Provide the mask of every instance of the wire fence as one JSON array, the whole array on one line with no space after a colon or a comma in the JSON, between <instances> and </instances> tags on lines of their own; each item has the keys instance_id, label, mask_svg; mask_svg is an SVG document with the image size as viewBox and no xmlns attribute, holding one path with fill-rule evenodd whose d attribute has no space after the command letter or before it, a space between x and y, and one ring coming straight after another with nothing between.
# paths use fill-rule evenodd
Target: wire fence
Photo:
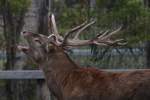
<instances>
[{"instance_id":1,"label":"wire fence","mask_svg":"<svg viewBox=\"0 0 150 100\"><path fill-rule=\"evenodd\" d=\"M88 39L93 37L101 31L105 31L109 29L110 31L116 29L122 25L123 29L117 37L122 37L128 41L130 47L115 48L89 47L78 49L69 50L68 53L73 61L74 61L78 64L82 65L84 67L95 67L103 69L135 69L135 68L139 69L146 68L146 53L145 49L143 45L146 41L150 39L149 33L150 31L149 24L150 26L150 18L147 13L148 10L146 6L144 9L140 9L138 1L143 1L141 0L52 0L51 5L50 12L54 13L56 17L57 26L60 33L62 35L69 29L82 23L87 20L89 21L93 19L97 19L96 25L93 26L84 31L80 38L83 39ZM39 88L41 83L42 82L38 81L29 80L25 81L19 80L15 81L14 79L13 89L16 93L15 100L43 100L39 97L42 92ZM38 21L40 5L39 0L32 0L32 3L27 14L25 16L25 22L24 29L32 31L37 32ZM14 60L18 66L13 69L26 69L26 66L32 66L29 68L34 69L31 63L26 63L28 59L27 59L21 54L17 54L16 60ZM6 80L0 80L0 100L7 100ZM6 61L5 50L0 53L0 69L4 69ZM98 2L78 3L72 3L76 1L96 1ZM0 40L0 44L5 44L3 39L1 34ZM102 5L101 1L107 1L103 3ZM130 1L127 5L126 1ZM118 4L122 1L123 3ZM35 69L37 69L37 65L36 67ZM67 1L69 2L62 2Z\"/></svg>"}]
</instances>

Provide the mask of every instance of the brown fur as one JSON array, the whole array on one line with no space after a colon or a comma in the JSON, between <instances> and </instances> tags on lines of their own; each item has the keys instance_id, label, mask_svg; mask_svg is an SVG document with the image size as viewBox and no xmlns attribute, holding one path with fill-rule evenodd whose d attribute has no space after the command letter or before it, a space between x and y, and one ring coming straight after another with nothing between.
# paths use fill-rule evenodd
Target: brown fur
<instances>
[{"instance_id":1,"label":"brown fur","mask_svg":"<svg viewBox=\"0 0 150 100\"><path fill-rule=\"evenodd\" d=\"M60 97L61 99L62 100L149 100L150 98L150 70L141 71L125 72L117 73L104 71L93 68L81 68L80 66L76 66L72 63L68 57L63 54L62 58L60 54L59 55L60 59L57 58L57 60L53 61L53 65L56 61L57 64L53 66L58 66L55 71L53 70L55 75L56 75L54 79L56 81L57 85L58 86L54 86L48 81L52 81L52 80L48 78L52 77L52 75L46 71L44 71L46 74L48 84L51 91L51 87L55 87L54 89L54 93L55 95L56 93L56 97ZM60 95L58 96L57 95L58 93ZM51 67L47 67L45 68L49 68Z\"/></svg>"},{"instance_id":2,"label":"brown fur","mask_svg":"<svg viewBox=\"0 0 150 100\"><path fill-rule=\"evenodd\" d=\"M51 45L47 51L46 47L47 47L44 41L46 39L45 37L40 35L36 35L36 39L39 38L39 40L42 45L41 47L39 44L35 43L34 38L35 38L31 33L26 35L27 40L31 43L33 44L28 46L30 47L30 51L26 50L25 49L25 53L43 70L49 88L51 92L55 95L58 100L150 100L150 70L135 71L115 73L113 72L109 72L92 68L82 68L73 62L64 51L62 47L58 47L54 45ZM41 38L43 38L44 37L43 41Z\"/></svg>"},{"instance_id":3,"label":"brown fur","mask_svg":"<svg viewBox=\"0 0 150 100\"><path fill-rule=\"evenodd\" d=\"M130 72L114 73L93 69L86 69L80 68L82 69L75 70L67 76L69 77L64 80L67 83L63 84L64 88L64 92L67 98L68 97L72 98L76 97L77 99L78 100L149 100L150 98L150 87L149 82L150 84L150 77L149 79L150 73L150 71L142 71ZM68 99L71 100L73 99Z\"/></svg>"}]
</instances>

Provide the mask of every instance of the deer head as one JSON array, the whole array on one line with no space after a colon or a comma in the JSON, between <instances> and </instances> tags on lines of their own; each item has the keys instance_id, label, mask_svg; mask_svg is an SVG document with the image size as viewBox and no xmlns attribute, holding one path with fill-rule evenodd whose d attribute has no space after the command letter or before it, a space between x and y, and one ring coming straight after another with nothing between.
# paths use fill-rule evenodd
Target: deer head
<instances>
[{"instance_id":1,"label":"deer head","mask_svg":"<svg viewBox=\"0 0 150 100\"><path fill-rule=\"evenodd\" d=\"M111 37L116 34L120 31L121 27L116 30L111 32L107 31L105 31L102 35L101 33L99 34L95 37L91 39L87 40L81 40L80 41L79 36L83 30L84 30L95 23L95 21L91 21L90 23L87 23L87 21L80 25L76 27L71 29L67 32L66 32L64 37L59 34L57 28L54 16L53 14L50 18L50 22L52 22L52 34L48 36L43 35L41 34L37 34L30 32L22 32L22 34L26 40L27 40L29 45L28 47L22 46L18 46L19 50L20 49L36 63L39 63L46 59L47 55L53 54L59 52L64 52L67 48L81 46L89 45L93 44L101 46L121 46L126 44L123 39L112 40ZM77 33L71 38L70 40L70 35L74 34L72 33Z\"/></svg>"},{"instance_id":2,"label":"deer head","mask_svg":"<svg viewBox=\"0 0 150 100\"><path fill-rule=\"evenodd\" d=\"M28 46L20 46L19 44L18 48L26 54L30 59L31 60L36 64L42 62L45 58L48 52L47 51L46 45L48 41L46 36L40 34L36 34L31 32L27 32L25 31L21 33L27 41L28 42Z\"/></svg>"}]
</instances>

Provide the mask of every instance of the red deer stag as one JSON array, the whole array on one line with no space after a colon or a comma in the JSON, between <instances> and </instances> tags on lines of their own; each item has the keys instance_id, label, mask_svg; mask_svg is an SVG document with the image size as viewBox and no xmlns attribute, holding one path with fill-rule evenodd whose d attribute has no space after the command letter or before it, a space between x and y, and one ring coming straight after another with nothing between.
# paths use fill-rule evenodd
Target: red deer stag
<instances>
[{"instance_id":1,"label":"red deer stag","mask_svg":"<svg viewBox=\"0 0 150 100\"><path fill-rule=\"evenodd\" d=\"M58 100L150 100L150 70L122 72L116 72L118 73L100 70L92 68L82 68L71 60L65 51L67 48L87 45L94 44L102 46L115 46L124 45L124 41L122 39L114 40L113 41L111 37L115 34L120 30L120 28L110 33L106 32L105 33L94 38L90 40L80 40L78 37L81 32L86 28L93 24L95 22L88 23L86 22L68 31L64 37L60 36L58 33L54 18L54 16L52 16L53 32L50 36L46 36L41 34L37 34L29 32L24 32L22 33L24 37L28 42L29 46L18 46L18 48L22 50L33 62L43 70L49 88L51 92L55 95ZM76 35L72 38L70 40L70 35L74 32L76 32Z\"/></svg>"}]
</instances>

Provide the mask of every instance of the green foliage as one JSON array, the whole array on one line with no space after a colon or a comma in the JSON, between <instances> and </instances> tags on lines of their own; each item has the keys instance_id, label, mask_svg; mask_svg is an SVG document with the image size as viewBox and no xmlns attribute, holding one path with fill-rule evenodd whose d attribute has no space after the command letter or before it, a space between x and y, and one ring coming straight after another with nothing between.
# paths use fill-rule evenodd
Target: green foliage
<instances>
[{"instance_id":1,"label":"green foliage","mask_svg":"<svg viewBox=\"0 0 150 100\"><path fill-rule=\"evenodd\" d=\"M65 30L72 28L70 27L75 27L75 26L80 24L86 20L88 19L87 13L87 9L83 8L82 9L80 5L78 5L72 8L68 8L67 6L63 6L63 9L62 7L58 8L56 13L59 13L58 20L56 19L58 23L58 27L61 27L59 28L61 33L63 33L67 31Z\"/></svg>"},{"instance_id":2,"label":"green foliage","mask_svg":"<svg viewBox=\"0 0 150 100\"><path fill-rule=\"evenodd\" d=\"M127 37L127 41L132 44L136 43L150 39L149 37L150 37L148 33L150 30L150 28L147 26L150 26L150 9L145 7L143 3L143 0L96 0L96 7L91 10L92 9L87 7L81 6L83 5L79 3L72 7L67 7L66 5L60 6L59 5L58 1L57 0L56 13L59 13L58 20L59 29L61 29L60 31L63 33L68 29L72 27L80 24L86 20L93 19L91 18L96 18L97 20L97 22L94 28L92 28L91 32L97 33L102 30L110 29L112 28L113 29L118 27L122 25L123 26L123 30L122 32L124 37Z\"/></svg>"},{"instance_id":3,"label":"green foliage","mask_svg":"<svg viewBox=\"0 0 150 100\"><path fill-rule=\"evenodd\" d=\"M10 5L11 11L15 14L20 14L23 10L27 9L28 5L29 7L30 1L31 0L8 0L8 1Z\"/></svg>"},{"instance_id":4,"label":"green foliage","mask_svg":"<svg viewBox=\"0 0 150 100\"><path fill-rule=\"evenodd\" d=\"M5 4L6 6L6 3L8 8L9 6L9 8L14 15L19 15L22 11L23 13L25 9L26 10L29 5L31 1L32 0L1 0L0 3L0 9L1 11Z\"/></svg>"},{"instance_id":5,"label":"green foliage","mask_svg":"<svg viewBox=\"0 0 150 100\"><path fill-rule=\"evenodd\" d=\"M113 24L120 24L124 25L124 33L126 34L127 40L131 43L137 43L139 41L147 41L145 40L150 39L149 37L150 37L148 33L150 28L146 27L150 25L149 21L150 19L150 14L149 9L146 9L143 4L141 0L115 0L110 9L107 9L107 11L100 15L102 16L96 15L99 16L99 22L103 24L103 25L106 24L111 27L115 25ZM100 2L102 0L98 1ZM108 1L110 0L106 0Z\"/></svg>"}]
</instances>

